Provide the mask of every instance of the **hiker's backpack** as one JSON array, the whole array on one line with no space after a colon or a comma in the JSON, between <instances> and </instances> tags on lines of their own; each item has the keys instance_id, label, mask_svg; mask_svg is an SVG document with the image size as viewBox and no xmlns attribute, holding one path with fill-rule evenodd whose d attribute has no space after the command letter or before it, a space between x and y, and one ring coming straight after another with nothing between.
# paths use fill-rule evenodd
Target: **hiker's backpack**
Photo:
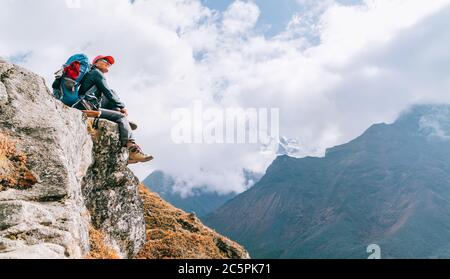
<instances>
[{"instance_id":1,"label":"hiker's backpack","mask_svg":"<svg viewBox=\"0 0 450 279\"><path fill-rule=\"evenodd\" d=\"M55 73L55 81L53 84L54 96L65 104L69 106L73 106L79 99L78 91L82 80L86 73L90 70L90 66L89 59L86 55L82 54L77 54L70 57L60 70Z\"/></svg>"}]
</instances>

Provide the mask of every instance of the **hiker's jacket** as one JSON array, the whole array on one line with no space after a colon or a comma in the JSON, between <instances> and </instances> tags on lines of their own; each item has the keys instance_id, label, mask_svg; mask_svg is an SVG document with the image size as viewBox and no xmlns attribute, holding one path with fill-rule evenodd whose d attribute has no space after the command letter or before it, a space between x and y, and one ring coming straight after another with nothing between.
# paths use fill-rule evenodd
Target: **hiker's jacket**
<instances>
[{"instance_id":1,"label":"hiker's jacket","mask_svg":"<svg viewBox=\"0 0 450 279\"><path fill-rule=\"evenodd\" d=\"M125 108L125 106L115 92L109 88L104 75L99 69L94 66L92 66L91 70L86 74L81 82L79 91L80 97L84 98L90 102L96 109L99 109L102 101L103 97L107 98L111 106L119 108Z\"/></svg>"}]
</instances>

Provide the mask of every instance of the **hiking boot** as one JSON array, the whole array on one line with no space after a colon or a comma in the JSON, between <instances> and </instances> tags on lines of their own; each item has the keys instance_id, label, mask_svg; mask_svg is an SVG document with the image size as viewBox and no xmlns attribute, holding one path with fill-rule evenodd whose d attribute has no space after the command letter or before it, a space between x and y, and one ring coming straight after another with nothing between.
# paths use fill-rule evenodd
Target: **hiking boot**
<instances>
[{"instance_id":1,"label":"hiking boot","mask_svg":"<svg viewBox=\"0 0 450 279\"><path fill-rule=\"evenodd\" d=\"M129 154L128 164L133 164L147 162L152 160L153 158L153 156L145 154L140 147L136 144L134 144L128 148Z\"/></svg>"},{"instance_id":2,"label":"hiking boot","mask_svg":"<svg viewBox=\"0 0 450 279\"><path fill-rule=\"evenodd\" d=\"M135 122L129 121L130 126L133 131L138 129L138 126Z\"/></svg>"}]
</instances>

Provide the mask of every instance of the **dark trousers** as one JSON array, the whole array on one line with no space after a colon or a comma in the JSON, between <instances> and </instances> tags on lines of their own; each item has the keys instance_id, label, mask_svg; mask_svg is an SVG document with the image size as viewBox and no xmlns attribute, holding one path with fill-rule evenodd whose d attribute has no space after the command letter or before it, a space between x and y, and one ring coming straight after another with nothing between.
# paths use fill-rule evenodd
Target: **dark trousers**
<instances>
[{"instance_id":1,"label":"dark trousers","mask_svg":"<svg viewBox=\"0 0 450 279\"><path fill-rule=\"evenodd\" d=\"M102 112L100 118L106 119L117 123L119 127L120 139L122 146L126 146L129 140L134 141L131 128L127 118L123 114L119 112L119 108L115 107L106 97L102 98L101 107L100 111Z\"/></svg>"},{"instance_id":2,"label":"dark trousers","mask_svg":"<svg viewBox=\"0 0 450 279\"><path fill-rule=\"evenodd\" d=\"M119 130L120 139L122 146L126 146L129 141L133 141L132 130L130 126L129 122L126 116L118 111L105 109L100 109L101 113L101 114L100 118L108 120L114 122L118 124Z\"/></svg>"},{"instance_id":3,"label":"dark trousers","mask_svg":"<svg viewBox=\"0 0 450 279\"><path fill-rule=\"evenodd\" d=\"M131 127L128 120L126 116L120 112L118 107L116 107L112 104L104 97L101 103L101 108L98 110L102 113L99 118L108 120L117 123L119 128L119 133L120 141L122 146L126 146L129 141L134 141ZM86 108L81 102L77 102L73 107L81 110L90 110L90 108Z\"/></svg>"}]
</instances>

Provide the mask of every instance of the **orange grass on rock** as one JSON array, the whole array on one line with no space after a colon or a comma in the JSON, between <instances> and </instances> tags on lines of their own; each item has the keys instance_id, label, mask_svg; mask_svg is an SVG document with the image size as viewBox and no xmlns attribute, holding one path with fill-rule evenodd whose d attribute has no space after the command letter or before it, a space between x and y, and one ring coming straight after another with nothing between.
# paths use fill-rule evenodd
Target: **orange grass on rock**
<instances>
[{"instance_id":1,"label":"orange grass on rock","mask_svg":"<svg viewBox=\"0 0 450 279\"><path fill-rule=\"evenodd\" d=\"M214 231L203 225L198 218L181 210L176 208L160 198L157 194L150 192L144 185L140 185L139 191L144 203L144 214L146 225L147 242L136 258L143 259L224 259L236 257L237 254L230 254L230 251L237 251L245 255L246 251L236 243L218 234ZM230 249L221 249L225 246L233 248Z\"/></svg>"},{"instance_id":2,"label":"orange grass on rock","mask_svg":"<svg viewBox=\"0 0 450 279\"><path fill-rule=\"evenodd\" d=\"M90 250L89 254L84 258L89 259L120 259L120 258L116 251L108 246L105 242L105 236L101 231L97 230L91 226L89 230Z\"/></svg>"},{"instance_id":3,"label":"orange grass on rock","mask_svg":"<svg viewBox=\"0 0 450 279\"><path fill-rule=\"evenodd\" d=\"M5 188L27 189L31 187L38 182L33 173L28 169L27 164L27 157L22 153L17 151L16 146L17 143L5 134L0 133L0 191L7 189Z\"/></svg>"}]
</instances>

